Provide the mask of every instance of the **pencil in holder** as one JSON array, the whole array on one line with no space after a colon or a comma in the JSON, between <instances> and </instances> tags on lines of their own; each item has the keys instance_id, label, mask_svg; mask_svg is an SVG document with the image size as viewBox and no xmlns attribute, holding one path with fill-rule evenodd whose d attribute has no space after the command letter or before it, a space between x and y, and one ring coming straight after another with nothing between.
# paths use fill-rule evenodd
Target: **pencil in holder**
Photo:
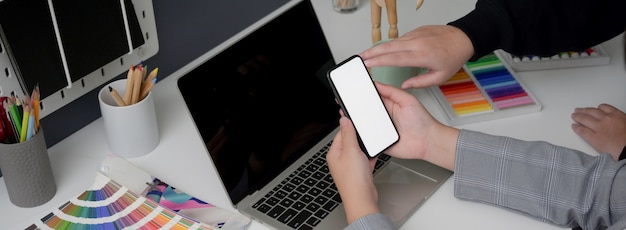
<instances>
[{"instance_id":1,"label":"pencil in holder","mask_svg":"<svg viewBox=\"0 0 626 230\"><path fill-rule=\"evenodd\" d=\"M41 127L36 134L31 138L23 142L11 144L0 143L0 166L10 200L14 205L27 208L41 205L52 199L56 193L56 186L44 136L43 130Z\"/></svg>"}]
</instances>

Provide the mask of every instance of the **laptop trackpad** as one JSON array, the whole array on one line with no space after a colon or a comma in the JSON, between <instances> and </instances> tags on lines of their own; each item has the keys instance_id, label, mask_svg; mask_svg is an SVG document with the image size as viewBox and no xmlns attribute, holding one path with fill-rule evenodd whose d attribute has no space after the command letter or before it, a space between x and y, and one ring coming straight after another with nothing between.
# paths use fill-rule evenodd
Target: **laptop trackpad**
<instances>
[{"instance_id":1,"label":"laptop trackpad","mask_svg":"<svg viewBox=\"0 0 626 230\"><path fill-rule=\"evenodd\" d=\"M431 178L422 175L393 162L391 162L386 167L375 176L374 181L378 191L379 202L378 203L380 211L389 217L397 227L401 226L425 200L429 196L433 193L437 186L436 182Z\"/></svg>"}]
</instances>

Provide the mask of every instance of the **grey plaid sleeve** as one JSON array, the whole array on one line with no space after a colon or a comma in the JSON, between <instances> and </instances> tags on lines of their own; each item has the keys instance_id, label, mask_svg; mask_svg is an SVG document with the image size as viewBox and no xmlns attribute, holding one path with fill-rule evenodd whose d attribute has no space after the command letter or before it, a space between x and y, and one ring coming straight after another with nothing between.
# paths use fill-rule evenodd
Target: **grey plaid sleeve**
<instances>
[{"instance_id":1,"label":"grey plaid sleeve","mask_svg":"<svg viewBox=\"0 0 626 230\"><path fill-rule=\"evenodd\" d=\"M379 213L370 214L359 218L343 229L345 230L392 230L396 229L392 222L388 217L383 214Z\"/></svg>"},{"instance_id":2,"label":"grey plaid sleeve","mask_svg":"<svg viewBox=\"0 0 626 230\"><path fill-rule=\"evenodd\" d=\"M462 129L458 137L455 170L455 184L454 193L457 198L484 203L512 210L539 220L563 227L575 227L580 226L584 229L623 229L626 225L626 161L616 162L607 154L592 156L582 152L540 141L523 141L507 137L497 136Z\"/></svg>"}]
</instances>

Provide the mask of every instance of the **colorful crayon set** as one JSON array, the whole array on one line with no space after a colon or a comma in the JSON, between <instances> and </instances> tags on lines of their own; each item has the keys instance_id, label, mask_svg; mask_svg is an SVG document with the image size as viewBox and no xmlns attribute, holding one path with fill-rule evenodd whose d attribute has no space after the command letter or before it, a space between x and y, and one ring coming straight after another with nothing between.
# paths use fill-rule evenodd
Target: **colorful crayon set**
<instances>
[{"instance_id":1,"label":"colorful crayon set","mask_svg":"<svg viewBox=\"0 0 626 230\"><path fill-rule=\"evenodd\" d=\"M605 51L601 45L596 45L596 46L588 48L584 50L576 51L561 52L552 56L547 57L543 57L535 55L530 55L518 56L510 54L502 50L495 51L506 63L510 65L513 70L518 71L524 71L548 69L564 68L588 66L605 65L610 63L610 56Z\"/></svg>"},{"instance_id":2,"label":"colorful crayon set","mask_svg":"<svg viewBox=\"0 0 626 230\"><path fill-rule=\"evenodd\" d=\"M25 229L144 229L213 229L211 226L194 220L162 206L150 199L143 197L105 176L99 173L97 178L99 182L93 185L97 187L91 190L87 190L75 198L67 202L40 219L41 222L35 223Z\"/></svg>"},{"instance_id":3,"label":"colorful crayon set","mask_svg":"<svg viewBox=\"0 0 626 230\"><path fill-rule=\"evenodd\" d=\"M458 125L513 116L523 114L540 111L542 107L540 103L519 80L513 70L494 53L492 53L481 58L474 62L469 62L452 77L444 83L438 86L434 86L430 88L433 94L444 110L449 125Z\"/></svg>"}]
</instances>

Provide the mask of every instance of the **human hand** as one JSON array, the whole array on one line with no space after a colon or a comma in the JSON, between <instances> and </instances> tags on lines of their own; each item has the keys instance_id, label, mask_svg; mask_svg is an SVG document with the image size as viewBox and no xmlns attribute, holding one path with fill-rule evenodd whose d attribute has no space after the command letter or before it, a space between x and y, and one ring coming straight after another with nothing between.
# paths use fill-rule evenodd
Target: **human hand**
<instances>
[{"instance_id":1,"label":"human hand","mask_svg":"<svg viewBox=\"0 0 626 230\"><path fill-rule=\"evenodd\" d=\"M357 139L356 132L351 121L343 115L340 119L340 130L335 137L331 146L326 156L329 168L335 184L339 190L347 217L348 223L351 223L358 218L366 215L380 212L377 205L378 195L373 179L373 169L377 158L368 159L359 146Z\"/></svg>"},{"instance_id":2,"label":"human hand","mask_svg":"<svg viewBox=\"0 0 626 230\"><path fill-rule=\"evenodd\" d=\"M571 116L576 123L572 124L573 131L581 137L596 150L600 153L609 153L616 161L626 145L626 114L613 106L606 104L601 104L596 108L576 108L574 112Z\"/></svg>"},{"instance_id":3,"label":"human hand","mask_svg":"<svg viewBox=\"0 0 626 230\"><path fill-rule=\"evenodd\" d=\"M401 89L396 88L392 86L376 82L376 86L381 97L400 135L400 140L384 152L392 156L405 159L423 159L450 170L454 170L454 163L456 151L456 143L459 133L458 129L443 125L431 116L431 115L424 107L415 96Z\"/></svg>"},{"instance_id":4,"label":"human hand","mask_svg":"<svg viewBox=\"0 0 626 230\"><path fill-rule=\"evenodd\" d=\"M428 68L429 72L411 78L402 83L402 89L413 88L421 88L440 84L444 82L454 75L472 56L474 52L473 45L471 41L463 31L453 26L445 25L431 25L419 27L389 42L372 47L358 54L364 59L364 63L369 67L380 66L406 66Z\"/></svg>"}]
</instances>

